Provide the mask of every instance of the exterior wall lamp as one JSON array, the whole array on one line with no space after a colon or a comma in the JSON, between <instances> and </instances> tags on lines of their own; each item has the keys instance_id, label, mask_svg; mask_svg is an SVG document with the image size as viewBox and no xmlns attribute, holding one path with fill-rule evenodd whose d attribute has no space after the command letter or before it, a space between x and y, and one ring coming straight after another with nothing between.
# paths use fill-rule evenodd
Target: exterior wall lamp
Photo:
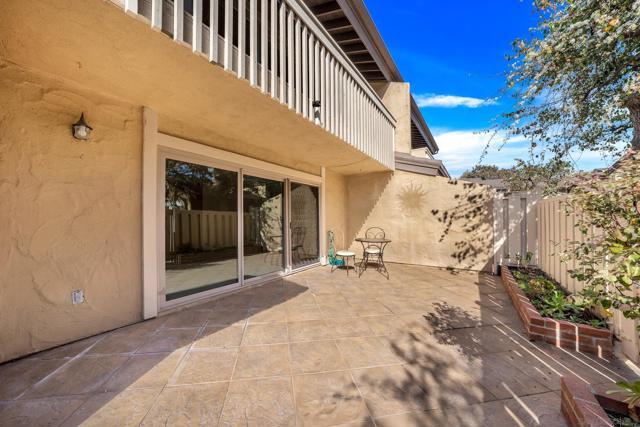
<instances>
[{"instance_id":1,"label":"exterior wall lamp","mask_svg":"<svg viewBox=\"0 0 640 427\"><path fill-rule=\"evenodd\" d=\"M72 133L74 138L80 140L88 140L93 129L92 127L87 124L84 117L84 113L82 113L78 121L72 125Z\"/></svg>"},{"instance_id":2,"label":"exterior wall lamp","mask_svg":"<svg viewBox=\"0 0 640 427\"><path fill-rule=\"evenodd\" d=\"M321 120L321 101L319 100L314 100L312 104L314 121L317 125L322 125Z\"/></svg>"}]
</instances>

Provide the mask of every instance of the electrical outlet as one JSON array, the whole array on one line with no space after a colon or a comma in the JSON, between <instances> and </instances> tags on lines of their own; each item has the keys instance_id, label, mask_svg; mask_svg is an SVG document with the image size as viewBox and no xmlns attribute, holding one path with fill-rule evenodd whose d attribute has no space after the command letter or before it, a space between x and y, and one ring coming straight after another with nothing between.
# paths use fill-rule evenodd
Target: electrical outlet
<instances>
[{"instance_id":1,"label":"electrical outlet","mask_svg":"<svg viewBox=\"0 0 640 427\"><path fill-rule=\"evenodd\" d=\"M84 290L73 290L71 294L72 304L76 305L77 304L81 304L85 302Z\"/></svg>"}]
</instances>

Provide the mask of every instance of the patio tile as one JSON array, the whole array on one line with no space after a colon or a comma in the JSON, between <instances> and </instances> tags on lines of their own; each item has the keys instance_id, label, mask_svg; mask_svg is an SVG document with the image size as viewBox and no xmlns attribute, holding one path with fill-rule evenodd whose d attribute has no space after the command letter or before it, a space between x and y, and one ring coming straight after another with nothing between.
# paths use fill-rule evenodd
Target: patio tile
<instances>
[{"instance_id":1,"label":"patio tile","mask_svg":"<svg viewBox=\"0 0 640 427\"><path fill-rule=\"evenodd\" d=\"M355 309L345 301L344 303L323 304L319 304L319 308L321 312L324 319L343 318L353 318L357 317L357 313Z\"/></svg>"},{"instance_id":2,"label":"patio tile","mask_svg":"<svg viewBox=\"0 0 640 427\"><path fill-rule=\"evenodd\" d=\"M328 371L343 370L348 368L337 347L335 341L315 341L311 342L290 343L291 359L291 369L294 374L323 372Z\"/></svg>"},{"instance_id":3,"label":"patio tile","mask_svg":"<svg viewBox=\"0 0 640 427\"><path fill-rule=\"evenodd\" d=\"M194 348L232 348L240 346L244 332L244 327L236 325L215 325L211 326L207 326L200 331L194 343Z\"/></svg>"},{"instance_id":4,"label":"patio tile","mask_svg":"<svg viewBox=\"0 0 640 427\"><path fill-rule=\"evenodd\" d=\"M355 302L350 302L353 308L358 316L378 316L383 315L392 314L391 310L390 310L382 303L376 300L359 300Z\"/></svg>"},{"instance_id":5,"label":"patio tile","mask_svg":"<svg viewBox=\"0 0 640 427\"><path fill-rule=\"evenodd\" d=\"M239 352L237 361L233 376L234 380L239 379L243 379L264 377L290 375L289 347L285 344L277 344L279 345L242 347Z\"/></svg>"},{"instance_id":6,"label":"patio tile","mask_svg":"<svg viewBox=\"0 0 640 427\"><path fill-rule=\"evenodd\" d=\"M287 318L286 311L283 306L278 305L272 307L256 308L250 309L248 313L248 324L262 323L285 322Z\"/></svg>"},{"instance_id":7,"label":"patio tile","mask_svg":"<svg viewBox=\"0 0 640 427\"><path fill-rule=\"evenodd\" d=\"M290 378L271 378L257 380L235 381L230 383L219 424L220 427L235 427L239 426L250 427L287 427L296 425L295 409Z\"/></svg>"},{"instance_id":8,"label":"patio tile","mask_svg":"<svg viewBox=\"0 0 640 427\"><path fill-rule=\"evenodd\" d=\"M186 328L182 329L163 329L148 337L146 341L137 351L137 353L155 353L170 352L187 347L191 344L199 330L198 328Z\"/></svg>"},{"instance_id":9,"label":"patio tile","mask_svg":"<svg viewBox=\"0 0 640 427\"><path fill-rule=\"evenodd\" d=\"M123 354L135 352L144 342L144 336L136 334L132 335L125 332L113 332L108 334L89 349L86 354L90 355L97 354Z\"/></svg>"},{"instance_id":10,"label":"patio tile","mask_svg":"<svg viewBox=\"0 0 640 427\"><path fill-rule=\"evenodd\" d=\"M82 357L71 361L47 378L36 384L25 394L25 398L33 398L82 394L96 392L109 378L129 357L122 355L111 355L107 356L98 356Z\"/></svg>"},{"instance_id":11,"label":"patio tile","mask_svg":"<svg viewBox=\"0 0 640 427\"><path fill-rule=\"evenodd\" d=\"M302 426L329 426L357 422L368 417L367 409L359 393L348 372L337 372L294 376L294 386L298 417Z\"/></svg>"},{"instance_id":12,"label":"patio tile","mask_svg":"<svg viewBox=\"0 0 640 427\"><path fill-rule=\"evenodd\" d=\"M150 427L159 426L215 426L218 422L228 387L228 383L218 383L184 386L168 387L163 390L144 419L141 425Z\"/></svg>"},{"instance_id":13,"label":"patio tile","mask_svg":"<svg viewBox=\"0 0 640 427\"><path fill-rule=\"evenodd\" d=\"M127 390L115 393L103 393L91 396L75 413L63 423L62 427L69 427L81 425L85 427L119 426L126 427L138 426L141 421L152 405L161 390L155 389L143 389L139 390Z\"/></svg>"},{"instance_id":14,"label":"patio tile","mask_svg":"<svg viewBox=\"0 0 640 427\"><path fill-rule=\"evenodd\" d=\"M311 321L289 322L288 325L289 341L292 342L332 339L333 335L324 320L309 320Z\"/></svg>"},{"instance_id":15,"label":"patio tile","mask_svg":"<svg viewBox=\"0 0 640 427\"><path fill-rule=\"evenodd\" d=\"M217 325L234 325L245 326L248 316L248 309L236 308L216 308L209 312L208 319L208 326Z\"/></svg>"},{"instance_id":16,"label":"patio tile","mask_svg":"<svg viewBox=\"0 0 640 427\"><path fill-rule=\"evenodd\" d=\"M508 334L503 333L500 329L490 326L478 327L449 330L436 334L441 343L458 347L464 354L471 355L489 353L496 353L510 350L520 348L521 344L512 340Z\"/></svg>"},{"instance_id":17,"label":"patio tile","mask_svg":"<svg viewBox=\"0 0 640 427\"><path fill-rule=\"evenodd\" d=\"M162 326L162 328L198 328L203 326L209 318L210 314L210 310L202 310L186 309L179 312L166 316L166 320Z\"/></svg>"},{"instance_id":18,"label":"patio tile","mask_svg":"<svg viewBox=\"0 0 640 427\"><path fill-rule=\"evenodd\" d=\"M367 367L381 365L402 363L402 361L392 348L389 341L384 337L359 337L357 338L346 338L337 340L337 344L343 356L351 368Z\"/></svg>"},{"instance_id":19,"label":"patio tile","mask_svg":"<svg viewBox=\"0 0 640 427\"><path fill-rule=\"evenodd\" d=\"M247 326L243 337L242 344L243 346L248 345L259 345L272 344L287 343L288 341L287 325L284 323L270 323L268 324L255 324Z\"/></svg>"},{"instance_id":20,"label":"patio tile","mask_svg":"<svg viewBox=\"0 0 640 427\"><path fill-rule=\"evenodd\" d=\"M237 350L229 350L215 349L213 350L191 350L185 357L178 368L174 377L168 382L172 385L177 384L194 384L230 380L237 357Z\"/></svg>"},{"instance_id":21,"label":"patio tile","mask_svg":"<svg viewBox=\"0 0 640 427\"><path fill-rule=\"evenodd\" d=\"M239 292L228 296L218 299L215 305L215 309L246 309L250 308L251 302L251 296L249 292Z\"/></svg>"},{"instance_id":22,"label":"patio tile","mask_svg":"<svg viewBox=\"0 0 640 427\"><path fill-rule=\"evenodd\" d=\"M34 427L32 426L52 427L57 426L66 418L70 415L84 402L85 398L79 397L56 397L54 398L0 402L0 425L9 427Z\"/></svg>"},{"instance_id":23,"label":"patio tile","mask_svg":"<svg viewBox=\"0 0 640 427\"><path fill-rule=\"evenodd\" d=\"M31 386L45 377L68 361L64 359L43 360L24 359L0 365L0 400L7 400L16 398Z\"/></svg>"},{"instance_id":24,"label":"patio tile","mask_svg":"<svg viewBox=\"0 0 640 427\"><path fill-rule=\"evenodd\" d=\"M111 392L127 389L152 388L161 388L165 386L177 367L179 362L184 355L184 350L171 353L153 354L144 354L134 355L119 369L115 373L108 381L104 387L104 391Z\"/></svg>"},{"instance_id":25,"label":"patio tile","mask_svg":"<svg viewBox=\"0 0 640 427\"><path fill-rule=\"evenodd\" d=\"M360 337L374 335L373 331L369 328L367 320L360 318L353 318L351 319L330 319L326 320L327 325L335 338Z\"/></svg>"},{"instance_id":26,"label":"patio tile","mask_svg":"<svg viewBox=\"0 0 640 427\"><path fill-rule=\"evenodd\" d=\"M495 396L500 399L512 398L514 395L521 396L546 392L550 390L538 382L534 376L529 376L510 363L508 358L502 353L494 353L490 354L481 355L477 361L481 375L478 381Z\"/></svg>"},{"instance_id":27,"label":"patio tile","mask_svg":"<svg viewBox=\"0 0 640 427\"><path fill-rule=\"evenodd\" d=\"M291 306L285 306L287 321L293 322L294 321L319 320L324 318L322 313L319 308L315 305L308 305L310 306L302 305L295 305Z\"/></svg>"},{"instance_id":28,"label":"patio tile","mask_svg":"<svg viewBox=\"0 0 640 427\"><path fill-rule=\"evenodd\" d=\"M372 415L376 417L406 412L419 409L433 409L437 406L420 386L414 375L403 366L397 365L395 366L360 369L352 371L356 383Z\"/></svg>"},{"instance_id":29,"label":"patio tile","mask_svg":"<svg viewBox=\"0 0 640 427\"><path fill-rule=\"evenodd\" d=\"M65 358L68 359L76 356L90 347L96 342L102 339L105 335L99 335L80 340L64 345L60 346L34 354L28 357L28 359L46 360L57 359L61 359Z\"/></svg>"}]
</instances>

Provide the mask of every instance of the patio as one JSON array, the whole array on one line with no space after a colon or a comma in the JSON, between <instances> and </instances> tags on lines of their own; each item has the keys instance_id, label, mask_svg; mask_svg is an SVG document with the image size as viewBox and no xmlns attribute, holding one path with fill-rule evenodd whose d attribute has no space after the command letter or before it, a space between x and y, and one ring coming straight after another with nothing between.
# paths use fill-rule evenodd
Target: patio
<instances>
[{"instance_id":1,"label":"patio","mask_svg":"<svg viewBox=\"0 0 640 427\"><path fill-rule=\"evenodd\" d=\"M21 426L123 425L314 426L540 426L566 426L560 411L559 376L571 373L590 383L604 383L634 376L620 361L609 362L528 341L522 335L520 323L499 279L489 275L389 263L390 281L370 269L360 279L341 270L331 274L328 267L308 270L279 281L195 306L183 311L60 347L0 367L0 425Z\"/></svg>"}]
</instances>

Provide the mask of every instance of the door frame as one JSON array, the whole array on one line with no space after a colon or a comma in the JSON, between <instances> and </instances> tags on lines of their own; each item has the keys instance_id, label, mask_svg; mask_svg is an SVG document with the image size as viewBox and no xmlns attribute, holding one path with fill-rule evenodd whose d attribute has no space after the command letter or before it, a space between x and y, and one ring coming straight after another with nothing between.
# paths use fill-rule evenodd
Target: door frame
<instances>
[{"instance_id":1,"label":"door frame","mask_svg":"<svg viewBox=\"0 0 640 427\"><path fill-rule=\"evenodd\" d=\"M321 168L321 175L315 175L205 145L159 132L157 113L148 107L143 107L142 207L142 249L143 301L143 319L154 318L161 311L216 295L235 291L244 287L256 285L293 272L290 261L290 180L319 187L319 208L320 236L324 236L324 184L325 170ZM163 293L164 277L165 228L164 219L164 182L165 165L161 164L167 155L173 155L185 160L238 172L238 211L242 213L242 179L245 174L284 181L285 199L285 264L284 271L247 280L243 279L244 272L242 267L243 245L243 216L238 214L238 283L165 302ZM323 260L323 239L320 237L320 260ZM296 271L317 266L321 262L295 270Z\"/></svg>"}]
</instances>

